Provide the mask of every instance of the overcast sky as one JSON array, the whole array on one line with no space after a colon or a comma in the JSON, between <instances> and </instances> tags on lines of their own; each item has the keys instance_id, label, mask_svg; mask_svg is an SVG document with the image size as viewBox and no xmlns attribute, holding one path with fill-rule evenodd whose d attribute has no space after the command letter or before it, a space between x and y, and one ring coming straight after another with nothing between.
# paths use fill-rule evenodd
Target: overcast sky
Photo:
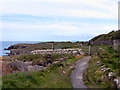
<instances>
[{"instance_id":1,"label":"overcast sky","mask_svg":"<svg viewBox=\"0 0 120 90\"><path fill-rule=\"evenodd\" d=\"M118 20L118 1L120 0L2 0L0 4L1 4L0 11L0 24L2 36L2 40L5 41L56 41L81 41L85 41L90 39L97 35L104 33L107 33L113 30L117 30L118 26L117 24Z\"/></svg>"}]
</instances>

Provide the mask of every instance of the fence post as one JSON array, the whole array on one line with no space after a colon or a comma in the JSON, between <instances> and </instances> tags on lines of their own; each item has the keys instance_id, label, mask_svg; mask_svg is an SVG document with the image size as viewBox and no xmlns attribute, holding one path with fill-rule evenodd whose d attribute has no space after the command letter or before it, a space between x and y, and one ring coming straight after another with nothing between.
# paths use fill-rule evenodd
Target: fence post
<instances>
[{"instance_id":1,"label":"fence post","mask_svg":"<svg viewBox=\"0 0 120 90\"><path fill-rule=\"evenodd\" d=\"M91 54L91 46L89 44L89 51L88 52L90 56Z\"/></svg>"},{"instance_id":2,"label":"fence post","mask_svg":"<svg viewBox=\"0 0 120 90\"><path fill-rule=\"evenodd\" d=\"M52 43L52 50L54 50L54 45Z\"/></svg>"}]
</instances>

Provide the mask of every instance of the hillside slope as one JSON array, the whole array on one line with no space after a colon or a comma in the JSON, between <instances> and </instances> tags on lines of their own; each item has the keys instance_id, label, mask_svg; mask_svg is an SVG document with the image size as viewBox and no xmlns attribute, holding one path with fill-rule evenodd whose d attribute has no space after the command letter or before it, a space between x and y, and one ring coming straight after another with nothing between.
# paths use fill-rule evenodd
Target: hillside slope
<instances>
[{"instance_id":1,"label":"hillside slope","mask_svg":"<svg viewBox=\"0 0 120 90\"><path fill-rule=\"evenodd\" d=\"M95 37L90 40L90 44L95 45L112 45L113 44L113 40L117 40L120 45L120 30L116 30L118 31L111 31L111 32L107 34L103 34Z\"/></svg>"}]
</instances>

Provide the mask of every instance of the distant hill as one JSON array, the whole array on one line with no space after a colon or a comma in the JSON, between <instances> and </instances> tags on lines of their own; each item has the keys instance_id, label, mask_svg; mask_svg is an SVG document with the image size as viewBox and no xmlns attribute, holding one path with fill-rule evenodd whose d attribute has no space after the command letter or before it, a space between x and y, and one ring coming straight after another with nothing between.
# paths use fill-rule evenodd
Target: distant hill
<instances>
[{"instance_id":1,"label":"distant hill","mask_svg":"<svg viewBox=\"0 0 120 90\"><path fill-rule=\"evenodd\" d=\"M116 30L118 31L112 31L107 34L102 34L91 39L90 42L91 44L95 45L99 45L104 44L102 45L106 44L104 45L109 45L113 44L113 40L115 40L120 41L120 30Z\"/></svg>"}]
</instances>

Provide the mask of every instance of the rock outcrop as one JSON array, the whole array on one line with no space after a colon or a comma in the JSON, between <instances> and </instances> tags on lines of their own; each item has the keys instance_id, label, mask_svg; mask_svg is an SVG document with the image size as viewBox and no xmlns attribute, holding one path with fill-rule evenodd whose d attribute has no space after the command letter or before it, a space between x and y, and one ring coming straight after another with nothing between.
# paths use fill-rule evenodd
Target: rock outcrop
<instances>
[{"instance_id":1,"label":"rock outcrop","mask_svg":"<svg viewBox=\"0 0 120 90\"><path fill-rule=\"evenodd\" d=\"M22 61L16 60L10 63L11 67L15 70L25 72L23 71L28 71L27 68L31 63L27 63Z\"/></svg>"},{"instance_id":2,"label":"rock outcrop","mask_svg":"<svg viewBox=\"0 0 120 90\"><path fill-rule=\"evenodd\" d=\"M10 64L10 62L4 61L0 62L0 63L2 67L2 73L1 71L0 75L6 75L10 73L13 73L13 70Z\"/></svg>"},{"instance_id":3,"label":"rock outcrop","mask_svg":"<svg viewBox=\"0 0 120 90\"><path fill-rule=\"evenodd\" d=\"M27 71L35 71L43 69L43 66L36 65L34 66L29 66L27 67Z\"/></svg>"},{"instance_id":4,"label":"rock outcrop","mask_svg":"<svg viewBox=\"0 0 120 90\"><path fill-rule=\"evenodd\" d=\"M116 84L118 89L120 88L120 77L115 78L114 80Z\"/></svg>"},{"instance_id":5,"label":"rock outcrop","mask_svg":"<svg viewBox=\"0 0 120 90\"><path fill-rule=\"evenodd\" d=\"M5 50L18 49L22 49L27 47L27 45L11 45L10 47L3 49Z\"/></svg>"}]
</instances>

